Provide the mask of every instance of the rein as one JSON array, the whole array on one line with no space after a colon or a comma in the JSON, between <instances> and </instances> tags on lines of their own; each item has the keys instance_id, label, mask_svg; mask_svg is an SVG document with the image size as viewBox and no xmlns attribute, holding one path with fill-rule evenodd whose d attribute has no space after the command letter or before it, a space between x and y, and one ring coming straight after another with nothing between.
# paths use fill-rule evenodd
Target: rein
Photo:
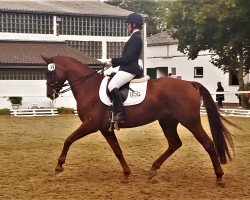
<instances>
[{"instance_id":1,"label":"rein","mask_svg":"<svg viewBox=\"0 0 250 200\"><path fill-rule=\"evenodd\" d=\"M88 79L93 76L93 75L97 73L97 71L95 71L85 76L71 82L66 83L61 86L61 88L68 86L70 86L70 84L74 84L76 82L83 80L84 81ZM71 90L71 87L68 88L63 90L58 93L61 94Z\"/></svg>"},{"instance_id":2,"label":"rein","mask_svg":"<svg viewBox=\"0 0 250 200\"><path fill-rule=\"evenodd\" d=\"M48 65L48 69L50 72L50 77L51 83L45 83L50 86L53 93L52 95L54 99L60 94L64 93L73 89L70 88L73 87L72 83L73 84L80 81L84 81L90 78L95 74L103 74L103 73L106 69L110 67L110 65L106 63L103 63L103 69L98 71L95 71L82 77L78 79L64 84L60 83L60 80L57 74L56 75L55 66L53 62L51 66ZM71 85L72 86L61 91L60 90L64 87L69 86Z\"/></svg>"},{"instance_id":3,"label":"rein","mask_svg":"<svg viewBox=\"0 0 250 200\"><path fill-rule=\"evenodd\" d=\"M84 81L88 79L93 76L93 75L97 73L97 71L95 71L89 74L78 79L64 84L60 84L59 81L59 79L55 71L52 71L51 74L51 79L52 81L54 76L57 80L56 80L53 82L49 84L47 82L46 84L50 86L52 89L54 93L61 94L71 90L71 87L68 88L61 91L60 91L63 87L70 86L70 84L73 84L82 80ZM59 92L56 91L59 90Z\"/></svg>"}]
</instances>

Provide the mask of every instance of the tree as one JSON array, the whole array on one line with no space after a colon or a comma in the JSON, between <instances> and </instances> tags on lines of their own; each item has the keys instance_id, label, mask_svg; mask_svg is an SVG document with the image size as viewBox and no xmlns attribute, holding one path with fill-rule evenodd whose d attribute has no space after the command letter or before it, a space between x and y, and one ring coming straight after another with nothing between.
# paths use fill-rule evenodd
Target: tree
<instances>
[{"instance_id":1,"label":"tree","mask_svg":"<svg viewBox=\"0 0 250 200\"><path fill-rule=\"evenodd\" d=\"M166 29L166 23L163 19L162 21L164 15L166 14L168 9L167 9L171 2L172 1L166 1L148 0L144 1L140 0L106 0L105 3L116 6L118 6L124 9L129 10L143 14L145 14L148 16L147 19L147 35L149 36L157 33L161 31L162 30Z\"/></svg>"},{"instance_id":2,"label":"tree","mask_svg":"<svg viewBox=\"0 0 250 200\"><path fill-rule=\"evenodd\" d=\"M187 53L190 59L195 59L200 51L208 50L216 55L212 57L211 61L215 66L226 72L231 72L236 74L239 82L239 90L244 90L246 84L244 83L243 76L249 73L250 65L250 0L177 0L172 2L165 20L166 20L169 33L173 38L179 40L178 50L184 53ZM243 98L243 106L245 107L249 106L248 99Z\"/></svg>"}]
</instances>

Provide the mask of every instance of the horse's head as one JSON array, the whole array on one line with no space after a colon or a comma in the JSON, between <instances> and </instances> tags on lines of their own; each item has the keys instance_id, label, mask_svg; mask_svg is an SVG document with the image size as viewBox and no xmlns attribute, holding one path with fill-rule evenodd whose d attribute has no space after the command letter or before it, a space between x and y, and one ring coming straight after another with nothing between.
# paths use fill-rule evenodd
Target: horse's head
<instances>
[{"instance_id":1,"label":"horse's head","mask_svg":"<svg viewBox=\"0 0 250 200\"><path fill-rule=\"evenodd\" d=\"M51 99L52 100L56 99L59 95L60 90L62 89L63 85L66 80L66 75L63 69L63 67L58 64L53 62L53 58L47 58L43 56L41 56L45 62L47 66L46 70L47 90L47 97Z\"/></svg>"}]
</instances>

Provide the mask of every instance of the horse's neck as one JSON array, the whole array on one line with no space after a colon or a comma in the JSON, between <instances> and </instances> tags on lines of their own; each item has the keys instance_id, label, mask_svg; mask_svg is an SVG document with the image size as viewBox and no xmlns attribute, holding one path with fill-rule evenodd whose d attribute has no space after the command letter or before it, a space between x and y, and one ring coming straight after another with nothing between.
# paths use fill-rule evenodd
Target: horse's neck
<instances>
[{"instance_id":1,"label":"horse's neck","mask_svg":"<svg viewBox=\"0 0 250 200\"><path fill-rule=\"evenodd\" d=\"M95 72L91 70L89 71L75 71L75 72L73 71L67 74L67 78L68 82L74 84L72 85L79 84L78 82L83 82L85 80L89 79L88 76L93 73Z\"/></svg>"},{"instance_id":2,"label":"horse's neck","mask_svg":"<svg viewBox=\"0 0 250 200\"><path fill-rule=\"evenodd\" d=\"M82 95L84 92L86 99L86 95L94 94L96 93L94 92L99 90L100 83L102 79L100 74L96 73L95 72L95 71L89 68L83 68L79 70L73 69L75 70L69 70L69 72L67 74L67 79L71 88L73 94L76 100L80 100L82 97L83 99Z\"/></svg>"},{"instance_id":3,"label":"horse's neck","mask_svg":"<svg viewBox=\"0 0 250 200\"><path fill-rule=\"evenodd\" d=\"M80 62L73 59L69 59L68 57L57 57L59 58L58 63L62 65L64 69L66 76L66 78L71 88L73 94L75 98L78 102L83 100L88 95L96 94L95 90L96 91L98 91L102 77L100 74L94 73L95 71L87 66L80 63Z\"/></svg>"},{"instance_id":4,"label":"horse's neck","mask_svg":"<svg viewBox=\"0 0 250 200\"><path fill-rule=\"evenodd\" d=\"M94 72L94 70L90 68L86 67L76 67L72 66L68 68L66 68L66 73L68 82L71 83L71 82L74 83L78 80L85 79L83 78Z\"/></svg>"},{"instance_id":5,"label":"horse's neck","mask_svg":"<svg viewBox=\"0 0 250 200\"><path fill-rule=\"evenodd\" d=\"M66 76L68 82L73 82L76 80L81 78L94 71L94 70L76 60L75 59L63 56L58 56L54 58L54 61L63 67L63 71L65 72Z\"/></svg>"}]
</instances>

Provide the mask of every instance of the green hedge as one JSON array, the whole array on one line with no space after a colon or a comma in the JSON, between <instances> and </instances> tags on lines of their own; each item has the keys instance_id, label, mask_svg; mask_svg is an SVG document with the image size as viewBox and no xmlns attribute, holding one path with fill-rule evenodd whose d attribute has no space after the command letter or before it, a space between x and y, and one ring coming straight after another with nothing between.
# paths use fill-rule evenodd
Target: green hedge
<instances>
[{"instance_id":1,"label":"green hedge","mask_svg":"<svg viewBox=\"0 0 250 200\"><path fill-rule=\"evenodd\" d=\"M22 97L9 97L8 100L13 104L18 104L22 105Z\"/></svg>"},{"instance_id":2,"label":"green hedge","mask_svg":"<svg viewBox=\"0 0 250 200\"><path fill-rule=\"evenodd\" d=\"M242 107L246 109L250 109L250 99L249 92L248 94L244 94L242 97ZM246 83L248 84L245 84L244 89L245 91L249 91L250 89L250 83Z\"/></svg>"},{"instance_id":3,"label":"green hedge","mask_svg":"<svg viewBox=\"0 0 250 200\"><path fill-rule=\"evenodd\" d=\"M0 115L10 115L10 110L6 108L2 109L0 109Z\"/></svg>"},{"instance_id":4,"label":"green hedge","mask_svg":"<svg viewBox=\"0 0 250 200\"><path fill-rule=\"evenodd\" d=\"M57 108L58 112L58 114L74 114L74 110L71 108L59 107L61 108Z\"/></svg>"}]
</instances>

